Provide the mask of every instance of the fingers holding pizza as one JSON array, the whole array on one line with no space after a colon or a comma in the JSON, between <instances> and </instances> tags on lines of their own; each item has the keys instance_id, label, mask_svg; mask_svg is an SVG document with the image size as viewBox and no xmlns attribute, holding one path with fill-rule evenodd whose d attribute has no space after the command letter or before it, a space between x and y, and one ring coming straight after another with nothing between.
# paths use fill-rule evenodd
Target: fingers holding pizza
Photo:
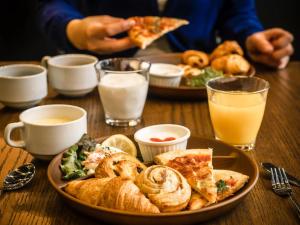
<instances>
[{"instance_id":1,"label":"fingers holding pizza","mask_svg":"<svg viewBox=\"0 0 300 225\"><path fill-rule=\"evenodd\" d=\"M68 23L66 32L69 40L75 47L81 50L87 50L101 54L108 54L123 51L137 46L138 47L144 49L154 41L165 34L178 28L183 25L189 24L187 20L163 17L148 16L144 17L133 17L126 19L103 15L105 16L92 16L81 19L76 19L72 20ZM123 38L115 38L116 35L124 32L128 32L128 36Z\"/></svg>"},{"instance_id":2,"label":"fingers holding pizza","mask_svg":"<svg viewBox=\"0 0 300 225\"><path fill-rule=\"evenodd\" d=\"M87 50L101 54L108 54L126 50L130 48L135 47L134 43L127 37L117 39L113 36L127 31L136 23L131 20L126 20L122 18L113 17L109 16L92 16L81 19L75 19L70 21L67 26L67 36L70 42L77 48L81 50Z\"/></svg>"}]
</instances>

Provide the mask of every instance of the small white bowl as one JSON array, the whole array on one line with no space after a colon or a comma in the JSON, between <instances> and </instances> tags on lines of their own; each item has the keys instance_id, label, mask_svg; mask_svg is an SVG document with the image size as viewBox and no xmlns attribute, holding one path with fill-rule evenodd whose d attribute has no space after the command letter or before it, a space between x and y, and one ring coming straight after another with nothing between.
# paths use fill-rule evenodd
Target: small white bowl
<instances>
[{"instance_id":1,"label":"small white bowl","mask_svg":"<svg viewBox=\"0 0 300 225\"><path fill-rule=\"evenodd\" d=\"M187 141L190 136L190 130L184 126L173 124L160 124L146 127L139 130L134 134L134 140L138 143L140 151L141 151L142 157L145 162L153 161L154 157L159 154L173 150L186 150ZM157 138L164 139L167 137L172 137L176 138L175 140L159 142L151 141L150 138Z\"/></svg>"},{"instance_id":2,"label":"small white bowl","mask_svg":"<svg viewBox=\"0 0 300 225\"><path fill-rule=\"evenodd\" d=\"M181 79L182 75L183 77L184 72L183 68L180 67L172 64L159 63L155 63L151 65L150 72L150 85L158 86L171 87L178 87L180 83Z\"/></svg>"}]
</instances>

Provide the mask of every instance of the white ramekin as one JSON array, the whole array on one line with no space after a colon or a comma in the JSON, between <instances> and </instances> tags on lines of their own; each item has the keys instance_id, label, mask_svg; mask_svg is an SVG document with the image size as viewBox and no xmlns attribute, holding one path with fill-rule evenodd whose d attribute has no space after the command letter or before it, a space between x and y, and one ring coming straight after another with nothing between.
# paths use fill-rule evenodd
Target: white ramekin
<instances>
[{"instance_id":1,"label":"white ramekin","mask_svg":"<svg viewBox=\"0 0 300 225\"><path fill-rule=\"evenodd\" d=\"M155 63L151 65L150 72L150 85L158 86L171 87L177 87L180 85L181 77L183 76L184 72L183 68L180 67L172 64L159 63Z\"/></svg>"},{"instance_id":2,"label":"white ramekin","mask_svg":"<svg viewBox=\"0 0 300 225\"><path fill-rule=\"evenodd\" d=\"M153 161L155 156L162 153L167 152L171 150L186 150L187 141L190 136L190 130L184 126L173 124L160 124L146 127L139 130L134 134L134 140L138 143L142 156L144 162L149 162ZM164 134L162 133L170 134L176 137L176 140L169 141L163 142L156 142L150 141L150 137L158 137L154 134Z\"/></svg>"}]
</instances>

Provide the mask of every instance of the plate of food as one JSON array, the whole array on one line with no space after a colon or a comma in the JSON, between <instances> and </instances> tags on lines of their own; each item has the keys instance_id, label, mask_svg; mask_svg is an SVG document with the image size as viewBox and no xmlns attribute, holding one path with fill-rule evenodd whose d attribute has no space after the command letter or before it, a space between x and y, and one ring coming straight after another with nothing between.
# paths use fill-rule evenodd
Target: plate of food
<instances>
[{"instance_id":1,"label":"plate of food","mask_svg":"<svg viewBox=\"0 0 300 225\"><path fill-rule=\"evenodd\" d=\"M206 98L207 94L206 92L205 83L210 79L222 76L228 76L241 75L254 76L256 71L254 67L243 57L244 53L241 47L234 41L225 41L225 42L216 47L214 51L210 54L200 51L192 50L188 50L182 53L169 53L157 55L153 55L140 57L141 59L152 62L152 67L150 70L150 80L149 93L154 96L171 99L175 99L194 100ZM170 65L176 65L178 69L182 69L181 79L175 85L176 73L179 78L180 76L178 71L174 72L174 68L165 68Z\"/></svg>"},{"instance_id":2,"label":"plate of food","mask_svg":"<svg viewBox=\"0 0 300 225\"><path fill-rule=\"evenodd\" d=\"M214 218L232 209L243 200L255 185L259 176L257 164L245 153L231 146L219 141L192 136L188 139L187 150L173 150L156 155L153 162L144 163L140 157L139 145L134 141L134 136L114 135L112 136L95 139L85 136L76 144L54 158L49 165L47 173L51 185L57 192L70 206L79 211L102 221L114 224L129 224L133 225L142 224L146 225L155 224L159 225L168 224L192 224Z\"/></svg>"}]
</instances>

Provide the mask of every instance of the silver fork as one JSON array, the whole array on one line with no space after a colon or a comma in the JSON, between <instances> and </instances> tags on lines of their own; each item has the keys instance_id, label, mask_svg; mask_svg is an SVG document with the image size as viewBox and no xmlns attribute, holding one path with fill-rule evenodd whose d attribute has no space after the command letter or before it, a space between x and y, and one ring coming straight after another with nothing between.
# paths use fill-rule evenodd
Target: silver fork
<instances>
[{"instance_id":1,"label":"silver fork","mask_svg":"<svg viewBox=\"0 0 300 225\"><path fill-rule=\"evenodd\" d=\"M284 168L279 168L273 167L275 168L271 168L271 172L272 188L275 193L281 196L288 196L293 205L297 211L298 218L300 219L300 206L296 199L294 198L293 191L290 185L285 172Z\"/></svg>"}]
</instances>

